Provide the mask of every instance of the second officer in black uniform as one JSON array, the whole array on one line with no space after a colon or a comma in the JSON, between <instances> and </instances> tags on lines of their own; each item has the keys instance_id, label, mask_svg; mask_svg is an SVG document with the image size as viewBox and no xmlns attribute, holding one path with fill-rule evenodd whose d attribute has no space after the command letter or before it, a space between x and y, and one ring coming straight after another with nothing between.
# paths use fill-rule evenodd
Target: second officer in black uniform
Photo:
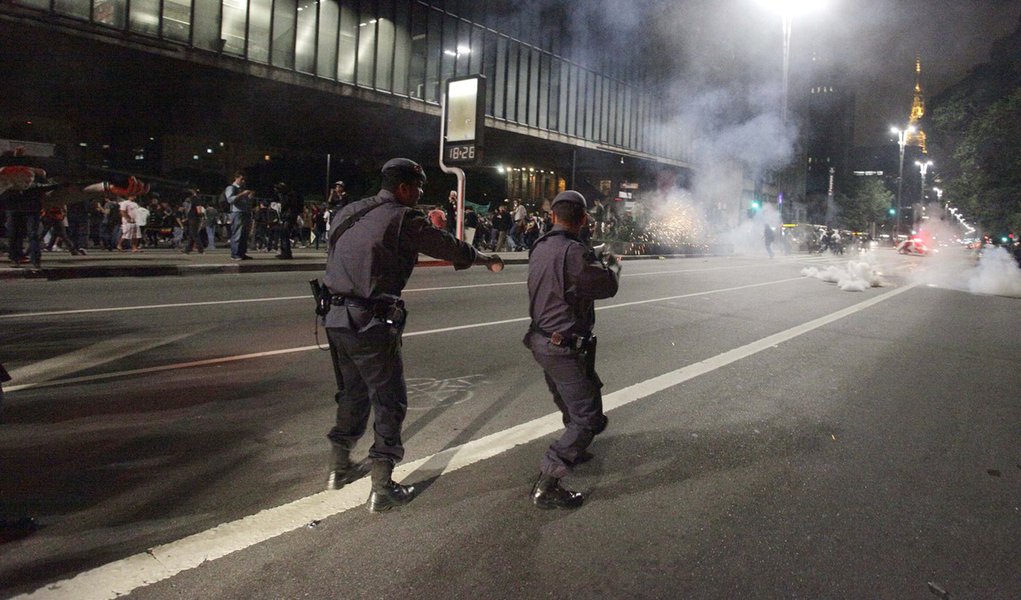
<instances>
[{"instance_id":1,"label":"second officer in black uniform","mask_svg":"<svg viewBox=\"0 0 1021 600\"><path fill-rule=\"evenodd\" d=\"M582 494L563 488L559 480L569 473L573 466L592 458L586 449L596 435L605 429L608 421L602 410L601 382L594 369L595 341L592 331L595 319L594 300L613 297L618 289L620 260L610 254L604 263L581 239L580 234L587 225L586 201L580 193L570 190L558 194L551 204L554 227L534 242L529 259L528 285L531 323L524 340L544 372L546 382L562 415L567 430L547 450L540 464L540 474L532 489L531 501L540 508L577 508L583 503Z\"/></svg>"},{"instance_id":2,"label":"second officer in black uniform","mask_svg":"<svg viewBox=\"0 0 1021 600\"><path fill-rule=\"evenodd\" d=\"M410 160L397 157L383 165L381 189L378 195L349 203L332 218L324 282L330 295L331 307L324 319L338 388L336 424L327 435L333 446L333 463L328 487L335 489L364 474L364 468L350 461L350 451L366 429L371 407L374 417L374 443L369 451L372 485L368 506L372 512L382 512L409 502L414 494L413 486L399 485L392 480L393 466L403 458L402 425L407 409L407 391L404 378L401 344L406 312L400 296L414 268L419 252L451 262L457 271L481 263L494 272L503 269L501 258L479 253L473 247L432 226L423 213L413 209L421 197L426 177L420 165Z\"/></svg>"}]
</instances>

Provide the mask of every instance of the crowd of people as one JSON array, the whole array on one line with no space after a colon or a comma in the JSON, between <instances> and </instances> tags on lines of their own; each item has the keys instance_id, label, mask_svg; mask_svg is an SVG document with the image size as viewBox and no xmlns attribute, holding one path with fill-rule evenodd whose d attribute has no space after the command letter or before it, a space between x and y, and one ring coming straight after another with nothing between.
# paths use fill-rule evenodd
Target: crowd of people
<instances>
[{"instance_id":1,"label":"crowd of people","mask_svg":"<svg viewBox=\"0 0 1021 600\"><path fill-rule=\"evenodd\" d=\"M463 239L478 250L498 252L521 252L530 250L537 239L552 229L553 223L552 213L547 206L529 210L521 199L506 199L495 205L495 209L483 214L478 213L471 203L465 203L463 221ZM445 204L435 206L427 211L427 216L434 227L447 230L454 234L457 226L456 218L457 192L451 191ZM586 241L598 233L600 220L594 220L582 230L581 235Z\"/></svg>"},{"instance_id":2,"label":"crowd of people","mask_svg":"<svg viewBox=\"0 0 1021 600\"><path fill-rule=\"evenodd\" d=\"M197 190L188 189L126 197L109 196L42 210L39 214L8 211L5 225L9 258L14 265L32 263L38 267L42 251L64 251L76 256L97 250L136 253L155 248L171 248L190 254L230 245L231 259L246 260L249 251L275 253L278 258L291 258L291 248L326 249L330 217L354 199L346 193L344 182L338 180L322 202L308 202L284 183L275 184L272 197L261 197L245 186L244 174L239 172L220 195L200 195ZM483 213L466 201L463 219L463 239L480 251L521 252L529 250L537 239L553 227L548 202L530 210L522 199L507 199ZM591 211L591 224L580 233L584 239L608 236L615 228L614 214L599 201ZM452 190L446 201L425 212L434 227L455 232L457 193Z\"/></svg>"}]
</instances>

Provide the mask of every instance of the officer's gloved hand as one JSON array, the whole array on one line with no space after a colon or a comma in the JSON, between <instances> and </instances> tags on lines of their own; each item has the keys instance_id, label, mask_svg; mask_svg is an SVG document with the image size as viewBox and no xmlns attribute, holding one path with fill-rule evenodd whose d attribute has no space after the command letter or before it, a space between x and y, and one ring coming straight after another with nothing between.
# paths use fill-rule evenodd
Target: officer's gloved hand
<instances>
[{"instance_id":1,"label":"officer's gloved hand","mask_svg":"<svg viewBox=\"0 0 1021 600\"><path fill-rule=\"evenodd\" d=\"M501 257L497 254L488 254L481 252L477 252L477 258L474 264L485 265L488 270L495 273L501 272L504 267L504 263Z\"/></svg>"},{"instance_id":2,"label":"officer's gloved hand","mask_svg":"<svg viewBox=\"0 0 1021 600\"><path fill-rule=\"evenodd\" d=\"M606 252L603 256L606 265L610 268L615 270L618 275L620 274L622 268L620 259L617 255L610 252Z\"/></svg>"}]
</instances>

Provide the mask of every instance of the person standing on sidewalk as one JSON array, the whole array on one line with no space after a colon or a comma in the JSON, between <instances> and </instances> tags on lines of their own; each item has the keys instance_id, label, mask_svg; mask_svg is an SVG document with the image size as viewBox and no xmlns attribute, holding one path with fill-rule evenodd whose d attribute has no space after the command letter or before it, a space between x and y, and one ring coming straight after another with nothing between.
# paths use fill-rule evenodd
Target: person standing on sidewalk
<instances>
[{"instance_id":1,"label":"person standing on sidewalk","mask_svg":"<svg viewBox=\"0 0 1021 600\"><path fill-rule=\"evenodd\" d=\"M328 434L334 454L327 489L337 489L365 474L366 463L351 463L350 452L366 430L370 411L374 414L374 441L368 455L371 468L372 488L367 505L371 512L383 512L410 502L414 495L414 486L397 484L391 479L394 467L404 456L402 425L407 409L407 393L401 349L406 312L400 296L414 269L419 252L451 262L457 271L480 263L496 273L504 268L500 257L483 254L441 229L434 228L422 212L413 209L421 197L426 177L420 165L408 159L394 158L383 165L381 189L377 195L350 203L332 219L324 280L329 299L323 299L329 309L324 319L338 390L334 398L337 404L336 423Z\"/></svg>"},{"instance_id":2,"label":"person standing on sidewalk","mask_svg":"<svg viewBox=\"0 0 1021 600\"><path fill-rule=\"evenodd\" d=\"M561 487L560 481L574 466L593 458L587 449L594 437L606 428L608 420L603 411L601 392L602 383L595 371L596 340L592 333L595 320L594 300L614 297L619 287L619 259L610 253L604 263L579 236L589 223L585 199L579 192L568 190L557 195L551 205L554 227L537 240L530 251L528 280L530 327L523 340L543 370L547 385L567 429L547 450L540 464L540 473L530 493L531 502L540 508L578 508L583 502L583 495Z\"/></svg>"},{"instance_id":3,"label":"person standing on sidewalk","mask_svg":"<svg viewBox=\"0 0 1021 600\"><path fill-rule=\"evenodd\" d=\"M204 246L201 241L201 235L205 208L201 205L196 190L188 190L188 197L185 202L187 203L186 221L187 235L188 240L182 252L189 253L196 248L201 255L204 251Z\"/></svg>"},{"instance_id":4,"label":"person standing on sidewalk","mask_svg":"<svg viewBox=\"0 0 1021 600\"><path fill-rule=\"evenodd\" d=\"M211 250L215 249L216 232L218 228L220 215L219 211L215 205L215 201L205 207L204 220L203 220L207 235L207 242L206 249Z\"/></svg>"},{"instance_id":5,"label":"person standing on sidewalk","mask_svg":"<svg viewBox=\"0 0 1021 600\"><path fill-rule=\"evenodd\" d=\"M132 253L142 252L139 246L141 235L141 230L138 222L139 214L138 215L139 206L135 201L135 196L129 196L120 203L121 227L120 235L116 244L118 251L123 251L123 242L125 239L129 240Z\"/></svg>"},{"instance_id":6,"label":"person standing on sidewalk","mask_svg":"<svg viewBox=\"0 0 1021 600\"><path fill-rule=\"evenodd\" d=\"M289 187L286 183L281 182L276 184L274 189L280 206L281 229L280 234L280 252L275 258L282 259L292 259L292 239L297 231L297 221L304 208L304 202L300 195Z\"/></svg>"},{"instance_id":7,"label":"person standing on sidewalk","mask_svg":"<svg viewBox=\"0 0 1021 600\"><path fill-rule=\"evenodd\" d=\"M252 258L247 255L248 240L252 222L251 201L253 190L244 190L245 177L242 171L236 171L233 182L225 188L224 193L225 200L230 208L229 219L231 235L230 241L231 255L231 260L247 260Z\"/></svg>"}]
</instances>

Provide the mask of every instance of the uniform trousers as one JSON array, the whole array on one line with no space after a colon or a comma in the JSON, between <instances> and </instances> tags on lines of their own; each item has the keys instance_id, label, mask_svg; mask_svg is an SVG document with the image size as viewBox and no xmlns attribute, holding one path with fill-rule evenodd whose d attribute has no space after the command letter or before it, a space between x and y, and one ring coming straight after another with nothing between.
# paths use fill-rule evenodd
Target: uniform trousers
<instances>
[{"instance_id":1,"label":"uniform trousers","mask_svg":"<svg viewBox=\"0 0 1021 600\"><path fill-rule=\"evenodd\" d=\"M562 436L551 444L540 463L540 472L559 478L568 474L582 452L590 445L595 435L603 431L608 423L603 411L601 391L602 383L597 374L588 375L584 355L581 351L552 345L547 337L534 333L529 333L525 340L536 360L543 369L547 385L560 412L566 427Z\"/></svg>"},{"instance_id":2,"label":"uniform trousers","mask_svg":"<svg viewBox=\"0 0 1021 600\"><path fill-rule=\"evenodd\" d=\"M399 462L404 455L401 433L402 424L407 412L407 394L401 349L401 329L381 323L360 332L345 328L326 328L338 389L335 399L337 404L336 424L327 435L335 446L350 451L365 432L371 407L374 414L374 441L368 455L371 460L388 460L394 463Z\"/></svg>"}]
</instances>

